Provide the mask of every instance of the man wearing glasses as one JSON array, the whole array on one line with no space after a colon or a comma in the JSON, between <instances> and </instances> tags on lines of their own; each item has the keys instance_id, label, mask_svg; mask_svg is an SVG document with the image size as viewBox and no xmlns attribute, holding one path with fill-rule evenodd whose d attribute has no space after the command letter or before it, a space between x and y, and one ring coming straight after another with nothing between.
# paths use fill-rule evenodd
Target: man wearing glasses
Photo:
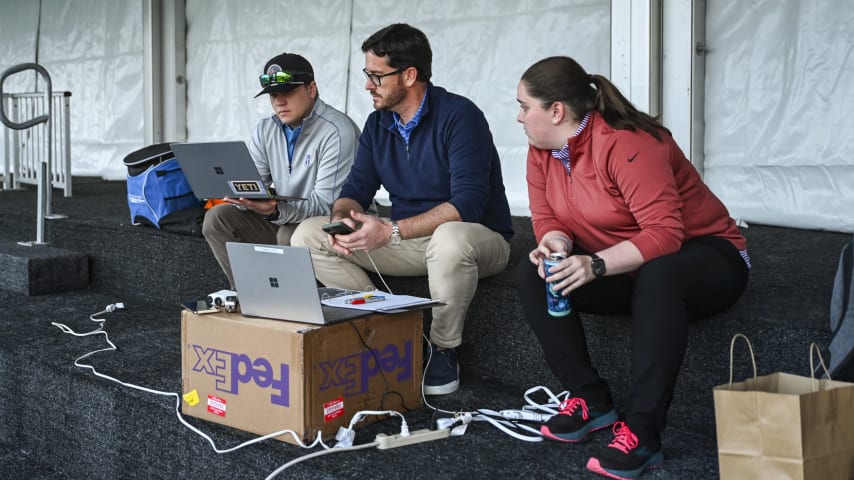
<instances>
[{"instance_id":1,"label":"man wearing glasses","mask_svg":"<svg viewBox=\"0 0 854 480\"><path fill-rule=\"evenodd\" d=\"M320 100L311 64L302 56L292 53L283 53L268 61L259 78L262 89L255 97L268 93L273 112L272 116L262 119L256 127L247 145L263 181L274 187L278 195L306 198L301 201L252 200L239 198L226 198L226 204L217 205L206 214L203 226L203 234L233 289L234 282L224 243L234 242L289 245L291 237L298 223L307 218L319 215L327 215L352 166L359 129L349 117Z\"/></svg>"},{"instance_id":2,"label":"man wearing glasses","mask_svg":"<svg viewBox=\"0 0 854 480\"><path fill-rule=\"evenodd\" d=\"M327 286L363 290L374 288L364 269L396 276L427 276L432 297L446 305L434 308L430 336L430 361L425 376L424 394L431 395L449 394L459 389L459 369L455 350L462 342L463 323L479 279L502 272L509 258L509 240L513 233L509 208L504 189L499 159L484 114L469 100L430 83L432 54L428 39L421 31L405 24L393 24L375 33L362 44L365 60L366 89L371 95L375 110L365 122L353 169L332 209L331 218L308 219L294 233L293 244L309 246L318 280ZM381 185L388 192L391 203L390 219L364 214ZM319 228L325 221L342 221L357 230L353 233L328 236Z\"/></svg>"}]
</instances>

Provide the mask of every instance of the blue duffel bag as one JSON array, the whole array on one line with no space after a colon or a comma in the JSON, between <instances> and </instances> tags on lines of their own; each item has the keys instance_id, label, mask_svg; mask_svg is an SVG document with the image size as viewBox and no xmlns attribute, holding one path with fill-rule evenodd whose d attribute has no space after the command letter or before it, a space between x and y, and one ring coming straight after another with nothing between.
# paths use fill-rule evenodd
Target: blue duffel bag
<instances>
[{"instance_id":1,"label":"blue duffel bag","mask_svg":"<svg viewBox=\"0 0 854 480\"><path fill-rule=\"evenodd\" d=\"M132 225L148 225L169 231L188 234L200 234L200 228L204 213L201 202L194 194L168 144L163 143L146 147L131 153L125 157L124 162L128 169L127 185L130 216Z\"/></svg>"}]
</instances>

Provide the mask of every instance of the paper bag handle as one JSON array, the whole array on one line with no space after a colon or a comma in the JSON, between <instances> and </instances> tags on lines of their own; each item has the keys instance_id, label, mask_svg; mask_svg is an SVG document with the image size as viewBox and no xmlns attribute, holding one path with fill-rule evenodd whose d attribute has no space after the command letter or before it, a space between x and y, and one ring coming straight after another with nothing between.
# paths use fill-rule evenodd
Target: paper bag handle
<instances>
[{"instance_id":1,"label":"paper bag handle","mask_svg":"<svg viewBox=\"0 0 854 480\"><path fill-rule=\"evenodd\" d=\"M821 366L825 373L827 379L830 381L831 377L827 369L821 353L821 350L815 342L810 343L810 369L813 388L813 392L820 390L821 382L819 378L818 381L815 377L815 370L814 359L817 355Z\"/></svg>"},{"instance_id":2,"label":"paper bag handle","mask_svg":"<svg viewBox=\"0 0 854 480\"><path fill-rule=\"evenodd\" d=\"M755 383L757 375L757 370L755 358L751 343L747 337L742 334L738 333L733 336L731 341L730 352L730 364L729 387L731 389L733 381L733 361L734 347L735 343L738 338L743 338L747 345L750 352L750 356L753 368L753 379Z\"/></svg>"}]
</instances>

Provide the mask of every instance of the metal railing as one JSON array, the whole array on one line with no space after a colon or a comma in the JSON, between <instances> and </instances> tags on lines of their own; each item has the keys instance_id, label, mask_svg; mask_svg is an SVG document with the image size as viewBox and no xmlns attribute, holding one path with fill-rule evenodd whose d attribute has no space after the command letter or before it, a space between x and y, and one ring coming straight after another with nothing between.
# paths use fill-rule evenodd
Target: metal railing
<instances>
[{"instance_id":1,"label":"metal railing","mask_svg":"<svg viewBox=\"0 0 854 480\"><path fill-rule=\"evenodd\" d=\"M37 185L37 173L41 163L48 157L48 146L52 147L53 157L49 163L49 183L54 188L63 189L65 197L72 196L70 137L70 105L71 91L52 92L50 110L44 95L40 93L25 93L3 94L2 103L3 110L7 113L9 121L17 123L26 118L34 118L51 112L49 121L54 125L49 136L46 123L24 130L7 129L4 133L5 158L2 178L4 189L17 189L22 184Z\"/></svg>"},{"instance_id":2,"label":"metal railing","mask_svg":"<svg viewBox=\"0 0 854 480\"><path fill-rule=\"evenodd\" d=\"M53 95L51 79L47 71L40 65L33 63L24 63L7 69L0 74L0 120L7 128L20 132L44 123L42 131L43 135L30 135L30 138L35 137L34 143L28 145L45 144L44 155L40 157L33 156L30 164L22 169L29 174L22 176L27 177L34 176L38 191L37 208L37 237L35 241L17 242L24 246L44 245L44 222L46 218L61 218L62 215L51 214L51 188L50 184L53 168L54 139L52 118L54 109L52 101ZM42 111L36 116L28 120L18 120L26 113L36 115L34 107L32 112L18 112L13 120L6 116L7 101L3 91L3 85L7 77L26 70L35 70L43 79L45 83L45 89L43 96ZM20 170L13 157L12 165L8 165L5 174L6 178L12 177L12 183L17 182ZM70 186L71 180L70 169L65 182ZM17 149L17 144L12 143L12 150ZM39 132L30 132L34 134Z\"/></svg>"}]
</instances>

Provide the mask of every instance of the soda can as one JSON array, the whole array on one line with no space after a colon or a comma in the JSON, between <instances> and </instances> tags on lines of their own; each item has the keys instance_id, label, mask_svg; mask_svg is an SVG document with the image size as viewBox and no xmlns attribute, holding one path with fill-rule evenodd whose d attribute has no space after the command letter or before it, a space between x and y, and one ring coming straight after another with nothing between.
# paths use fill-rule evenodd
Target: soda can
<instances>
[{"instance_id":1,"label":"soda can","mask_svg":"<svg viewBox=\"0 0 854 480\"><path fill-rule=\"evenodd\" d=\"M559 291L555 290L555 282L547 282L546 286L547 298L547 304L548 312L551 316L558 317L562 317L568 315L571 311L570 300L568 296L562 296ZM548 258L544 259L544 269L547 278L550 274L550 268L558 264L567 257L562 253L552 253Z\"/></svg>"}]
</instances>

